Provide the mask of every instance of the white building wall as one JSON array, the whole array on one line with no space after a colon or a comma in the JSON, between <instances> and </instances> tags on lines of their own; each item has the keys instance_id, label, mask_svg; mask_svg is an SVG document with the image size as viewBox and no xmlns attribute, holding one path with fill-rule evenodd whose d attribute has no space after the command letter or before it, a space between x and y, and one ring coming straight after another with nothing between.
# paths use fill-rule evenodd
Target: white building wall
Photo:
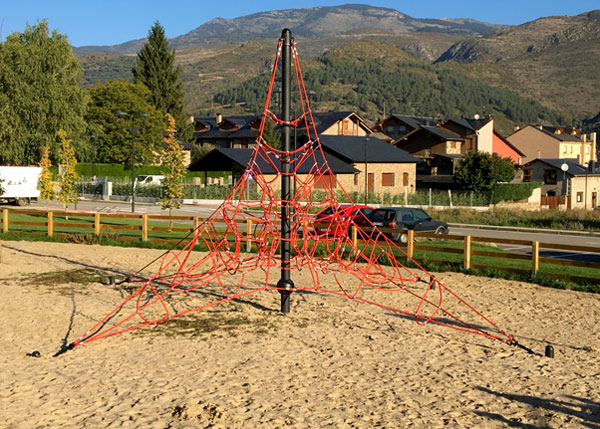
<instances>
[{"instance_id":1,"label":"white building wall","mask_svg":"<svg viewBox=\"0 0 600 429\"><path fill-rule=\"evenodd\" d=\"M493 153L493 139L494 121L490 120L487 124L477 131L477 150L488 153Z\"/></svg>"}]
</instances>

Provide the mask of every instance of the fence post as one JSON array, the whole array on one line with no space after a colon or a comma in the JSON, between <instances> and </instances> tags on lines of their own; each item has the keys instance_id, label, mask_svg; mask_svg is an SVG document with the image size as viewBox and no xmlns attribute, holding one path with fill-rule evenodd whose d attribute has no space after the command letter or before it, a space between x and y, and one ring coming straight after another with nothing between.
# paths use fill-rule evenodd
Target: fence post
<instances>
[{"instance_id":1,"label":"fence post","mask_svg":"<svg viewBox=\"0 0 600 429\"><path fill-rule=\"evenodd\" d=\"M413 258L414 250L414 230L408 230L407 233L407 256L412 259Z\"/></svg>"},{"instance_id":2,"label":"fence post","mask_svg":"<svg viewBox=\"0 0 600 429\"><path fill-rule=\"evenodd\" d=\"M357 249L357 229L356 225L352 225L351 228L351 238L354 248Z\"/></svg>"},{"instance_id":3,"label":"fence post","mask_svg":"<svg viewBox=\"0 0 600 429\"><path fill-rule=\"evenodd\" d=\"M147 225L148 216L147 214L143 214L141 215L142 225L142 241L147 241L148 239L148 223Z\"/></svg>"},{"instance_id":4,"label":"fence post","mask_svg":"<svg viewBox=\"0 0 600 429\"><path fill-rule=\"evenodd\" d=\"M448 189L449 205L450 209L454 208L453 207L452 197L452 193L450 189Z\"/></svg>"},{"instance_id":5,"label":"fence post","mask_svg":"<svg viewBox=\"0 0 600 429\"><path fill-rule=\"evenodd\" d=\"M2 223L3 225L3 233L7 233L8 231L8 209L3 209Z\"/></svg>"},{"instance_id":6,"label":"fence post","mask_svg":"<svg viewBox=\"0 0 600 429\"><path fill-rule=\"evenodd\" d=\"M405 206L409 205L408 204L408 194L406 186L404 189L404 196Z\"/></svg>"},{"instance_id":7,"label":"fence post","mask_svg":"<svg viewBox=\"0 0 600 429\"><path fill-rule=\"evenodd\" d=\"M54 227L53 222L53 212L49 211L47 213L47 235L50 237L54 236L53 235L53 231Z\"/></svg>"},{"instance_id":8,"label":"fence post","mask_svg":"<svg viewBox=\"0 0 600 429\"><path fill-rule=\"evenodd\" d=\"M471 241L472 237L470 236L465 236L464 239L464 268L468 271L471 267Z\"/></svg>"},{"instance_id":9,"label":"fence post","mask_svg":"<svg viewBox=\"0 0 600 429\"><path fill-rule=\"evenodd\" d=\"M247 218L246 221L246 234L247 242L246 251L249 252L251 251L251 242L252 224L252 220L249 218Z\"/></svg>"},{"instance_id":10,"label":"fence post","mask_svg":"<svg viewBox=\"0 0 600 429\"><path fill-rule=\"evenodd\" d=\"M98 212L94 214L94 234L97 236L101 235L100 234L100 212L99 214Z\"/></svg>"},{"instance_id":11,"label":"fence post","mask_svg":"<svg viewBox=\"0 0 600 429\"><path fill-rule=\"evenodd\" d=\"M531 277L534 278L537 274L539 270L539 241L533 241L532 244L532 266Z\"/></svg>"},{"instance_id":12,"label":"fence post","mask_svg":"<svg viewBox=\"0 0 600 429\"><path fill-rule=\"evenodd\" d=\"M429 188L429 207L433 206L432 205L432 190L433 189Z\"/></svg>"},{"instance_id":13,"label":"fence post","mask_svg":"<svg viewBox=\"0 0 600 429\"><path fill-rule=\"evenodd\" d=\"M193 229L196 230L198 228L199 224L199 218L196 216L194 216L193 219Z\"/></svg>"}]
</instances>

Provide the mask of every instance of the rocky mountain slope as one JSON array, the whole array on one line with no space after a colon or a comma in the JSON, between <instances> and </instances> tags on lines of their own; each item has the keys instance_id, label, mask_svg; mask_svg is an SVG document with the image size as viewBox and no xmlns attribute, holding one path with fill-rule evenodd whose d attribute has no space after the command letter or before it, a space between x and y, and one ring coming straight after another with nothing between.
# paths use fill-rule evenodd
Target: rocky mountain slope
<instances>
[{"instance_id":1,"label":"rocky mountain slope","mask_svg":"<svg viewBox=\"0 0 600 429\"><path fill-rule=\"evenodd\" d=\"M481 83L507 90L541 102L546 107L569 113L583 120L595 117L600 111L600 84L597 76L600 69L600 11L593 11L579 15L541 18L515 27L496 26L469 20L431 20L415 19L394 10L361 5L339 6L265 12L229 20L216 19L184 35L170 40L170 47L177 49L177 62L182 65L188 110L207 112L224 107L216 105L213 96L269 70L274 56L275 42L284 26L292 29L302 59L309 69L312 61L332 50L360 40L378 41L405 51L428 63L436 63ZM120 77L130 79L134 56L145 40L139 40L112 47L84 47L75 49L81 56L87 85ZM370 49L368 44L353 45L353 51L357 58L365 55L355 52L357 45Z\"/></svg>"},{"instance_id":2,"label":"rocky mountain slope","mask_svg":"<svg viewBox=\"0 0 600 429\"><path fill-rule=\"evenodd\" d=\"M436 61L463 65L459 69L473 77L484 80L493 85L509 89L518 89L528 96L540 100L549 106L586 115L594 115L600 111L600 86L598 78L600 67L600 9L572 17L565 16L543 18L494 33L484 37L462 41L454 45Z\"/></svg>"},{"instance_id":3,"label":"rocky mountain slope","mask_svg":"<svg viewBox=\"0 0 600 429\"><path fill-rule=\"evenodd\" d=\"M314 39L321 39L340 35L380 33L396 34L403 33L428 32L454 34L465 36L481 36L505 27L501 25L491 24L468 19L415 19L396 10L357 4L348 4L340 6L279 10L262 12L233 19L216 18L181 36L169 40L170 46L176 49L181 49L193 47L204 48L259 39L275 39L280 35L283 28L290 28L296 37ZM135 54L145 42L144 38L113 46L87 46L74 48L76 54L81 55L98 52L124 54Z\"/></svg>"}]
</instances>

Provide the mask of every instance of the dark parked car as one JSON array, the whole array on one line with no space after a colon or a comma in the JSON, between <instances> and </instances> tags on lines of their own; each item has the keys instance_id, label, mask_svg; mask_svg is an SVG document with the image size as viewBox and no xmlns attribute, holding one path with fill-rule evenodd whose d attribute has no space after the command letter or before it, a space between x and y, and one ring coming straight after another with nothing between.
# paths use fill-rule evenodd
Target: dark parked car
<instances>
[{"instance_id":1,"label":"dark parked car","mask_svg":"<svg viewBox=\"0 0 600 429\"><path fill-rule=\"evenodd\" d=\"M326 231L330 234L338 237L346 234L348 232L341 226L337 226L337 222L344 222L349 218L356 223L361 219L366 219L368 215L372 212L373 208L365 205L358 205L342 204L337 207L337 212L338 218L334 213L334 208L330 207L317 214L314 222L320 226L315 226L315 231L318 233L322 233ZM336 223L336 225L331 225L332 223Z\"/></svg>"},{"instance_id":2,"label":"dark parked car","mask_svg":"<svg viewBox=\"0 0 600 429\"><path fill-rule=\"evenodd\" d=\"M414 231L441 234L448 234L448 226L445 222L433 220L424 210L417 208L391 207L389 208L379 208L372 211L368 217L373 226L379 227L399 229L409 229ZM407 233L385 233L385 235L396 241L406 243L407 239Z\"/></svg>"}]
</instances>

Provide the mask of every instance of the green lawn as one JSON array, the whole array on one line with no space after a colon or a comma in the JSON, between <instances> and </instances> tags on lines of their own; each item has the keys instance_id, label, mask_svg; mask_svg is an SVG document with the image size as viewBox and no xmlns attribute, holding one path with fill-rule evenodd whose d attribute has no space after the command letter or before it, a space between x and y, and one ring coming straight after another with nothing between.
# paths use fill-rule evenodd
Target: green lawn
<instances>
[{"instance_id":1,"label":"green lawn","mask_svg":"<svg viewBox=\"0 0 600 429\"><path fill-rule=\"evenodd\" d=\"M94 236L94 216L65 216L59 212L54 212L54 237L47 237L46 216L43 212L38 215L10 212L9 217L9 233L0 235L0 239L59 241L65 241L86 244L104 244L141 247L166 248L188 235L188 231L148 231L148 242L142 242L141 219L129 218L111 218L107 215L101 217L101 237ZM464 246L462 240L436 239L435 240L419 239L414 244L426 248L414 250L414 259L425 268L431 271L451 270L464 271L462 250ZM580 267L541 263L540 270L535 282L561 287L575 287L586 290L600 291L600 269L593 267ZM484 266L486 268L472 268L469 272L496 277L530 280L531 260L511 259L493 256L472 255L471 260L472 265ZM510 253L491 245L472 243L472 251L495 252L502 256ZM169 228L169 221L149 219L148 224L149 228ZM192 222L176 221L172 227L189 229L193 226ZM395 257L403 263L410 265L402 251L394 250ZM590 279L566 279L560 280L550 279L548 275L577 277ZM325 256L328 250L321 244L315 256ZM19 225L12 222L38 222L44 225ZM169 240L169 242L154 242L150 240ZM450 253L452 249L460 250L460 253ZM240 224L240 230L245 232L245 226ZM67 222L70 226L58 226ZM133 229L123 229L123 227L136 227ZM223 226L217 231L225 231ZM257 252L253 245L251 251ZM203 250L201 245L196 250ZM406 245L401 247L406 251Z\"/></svg>"}]
</instances>

